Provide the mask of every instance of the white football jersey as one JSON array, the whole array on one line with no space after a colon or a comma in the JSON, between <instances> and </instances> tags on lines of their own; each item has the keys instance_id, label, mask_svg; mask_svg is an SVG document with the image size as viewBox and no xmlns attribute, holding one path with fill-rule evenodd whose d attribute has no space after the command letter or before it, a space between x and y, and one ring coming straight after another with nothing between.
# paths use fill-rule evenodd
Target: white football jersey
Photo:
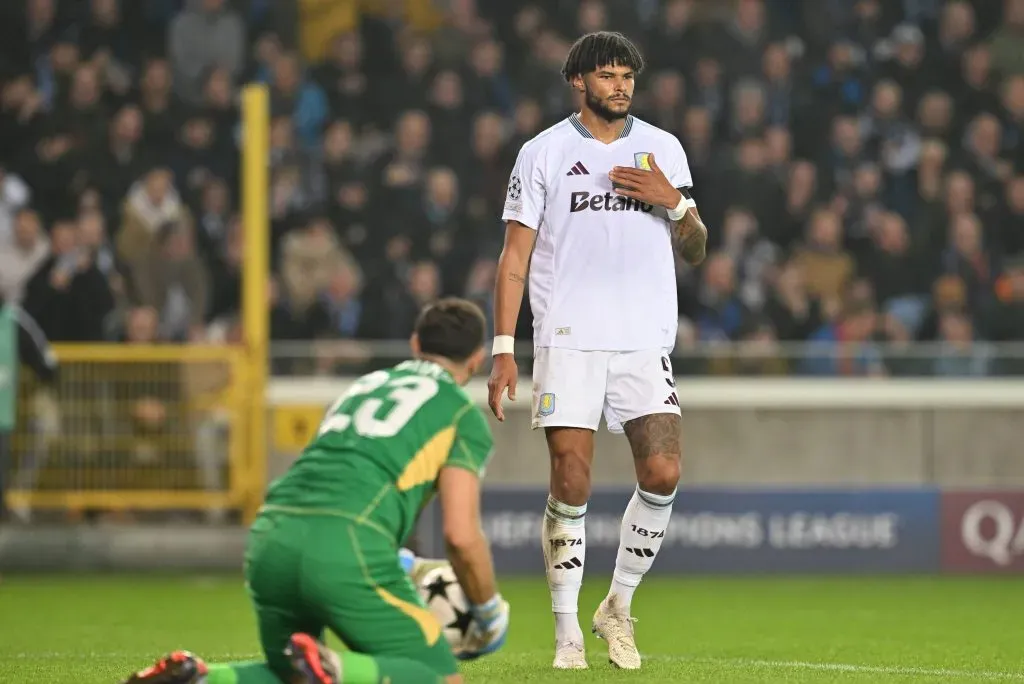
<instances>
[{"instance_id":1,"label":"white football jersey","mask_svg":"<svg viewBox=\"0 0 1024 684\"><path fill-rule=\"evenodd\" d=\"M629 115L619 138L607 145L592 136L575 114L523 144L512 172L502 218L512 220L538 231L529 274L530 303L534 315L534 346L603 351L630 351L674 347L678 318L675 264L666 210L615 194L608 174L614 166L645 167L650 154L675 188L692 187L692 179L685 152L675 136Z\"/></svg>"}]
</instances>

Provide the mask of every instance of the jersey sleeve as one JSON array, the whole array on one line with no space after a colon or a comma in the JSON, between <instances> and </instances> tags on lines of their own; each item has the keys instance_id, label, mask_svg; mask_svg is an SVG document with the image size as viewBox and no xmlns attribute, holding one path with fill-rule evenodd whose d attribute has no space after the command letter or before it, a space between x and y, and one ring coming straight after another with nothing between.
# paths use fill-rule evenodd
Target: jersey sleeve
<instances>
[{"instance_id":1,"label":"jersey sleeve","mask_svg":"<svg viewBox=\"0 0 1024 684\"><path fill-rule=\"evenodd\" d=\"M671 148L672 152L671 159L666 171L669 180L675 188L679 189L684 188L691 188L693 184L691 172L686 154L680 142L675 136L671 136L672 143Z\"/></svg>"},{"instance_id":2,"label":"jersey sleeve","mask_svg":"<svg viewBox=\"0 0 1024 684\"><path fill-rule=\"evenodd\" d=\"M456 436L445 465L451 467L458 467L469 470L482 478L494 449L494 442L490 427L481 411L474 405L470 405L458 421L456 428Z\"/></svg>"},{"instance_id":3,"label":"jersey sleeve","mask_svg":"<svg viewBox=\"0 0 1024 684\"><path fill-rule=\"evenodd\" d=\"M538 155L538 149L535 143L527 143L521 148L510 177L502 217L502 221L516 221L535 230L539 229L545 205L545 186L543 170Z\"/></svg>"}]
</instances>

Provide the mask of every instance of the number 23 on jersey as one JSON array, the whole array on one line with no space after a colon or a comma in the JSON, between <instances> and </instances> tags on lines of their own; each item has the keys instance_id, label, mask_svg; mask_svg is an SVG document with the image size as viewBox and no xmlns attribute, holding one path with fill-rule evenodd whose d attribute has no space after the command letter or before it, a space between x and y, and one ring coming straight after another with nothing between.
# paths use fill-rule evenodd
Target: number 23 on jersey
<instances>
[{"instance_id":1,"label":"number 23 on jersey","mask_svg":"<svg viewBox=\"0 0 1024 684\"><path fill-rule=\"evenodd\" d=\"M372 438L389 438L398 434L426 402L436 395L439 389L437 381L429 377L417 376L394 377L386 371L376 371L361 378L329 408L318 430L318 437L330 432L343 432L351 428L360 436ZM352 403L345 411L340 410L350 399L375 392L386 387L389 391L382 397L369 397ZM381 415L386 402L391 405Z\"/></svg>"}]
</instances>

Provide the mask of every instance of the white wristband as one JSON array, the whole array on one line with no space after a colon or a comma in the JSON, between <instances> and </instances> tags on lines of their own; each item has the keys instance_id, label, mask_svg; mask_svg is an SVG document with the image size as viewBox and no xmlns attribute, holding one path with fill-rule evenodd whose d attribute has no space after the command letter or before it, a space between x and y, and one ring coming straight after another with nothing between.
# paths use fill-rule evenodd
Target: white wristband
<instances>
[{"instance_id":1,"label":"white wristband","mask_svg":"<svg viewBox=\"0 0 1024 684\"><path fill-rule=\"evenodd\" d=\"M675 209L669 209L667 213L669 219L673 221L678 221L682 219L690 208L696 207L696 203L692 199L687 197L685 193L681 193L681 198Z\"/></svg>"},{"instance_id":2,"label":"white wristband","mask_svg":"<svg viewBox=\"0 0 1024 684\"><path fill-rule=\"evenodd\" d=\"M514 353L515 339L512 335L498 335L494 337L492 348L492 356L503 354L510 354Z\"/></svg>"}]
</instances>

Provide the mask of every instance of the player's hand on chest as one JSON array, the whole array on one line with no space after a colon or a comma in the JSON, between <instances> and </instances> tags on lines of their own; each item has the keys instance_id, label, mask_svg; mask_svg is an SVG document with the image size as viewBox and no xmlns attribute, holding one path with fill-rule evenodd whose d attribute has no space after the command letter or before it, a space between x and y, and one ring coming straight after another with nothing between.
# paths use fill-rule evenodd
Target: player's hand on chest
<instances>
[{"instance_id":1,"label":"player's hand on chest","mask_svg":"<svg viewBox=\"0 0 1024 684\"><path fill-rule=\"evenodd\" d=\"M664 220L663 213L656 210L670 200L669 194L676 192L662 172L651 167L652 154L625 148L602 154L567 153L558 168L553 189L558 199L568 198L569 214L600 212L629 212L631 217Z\"/></svg>"}]
</instances>

